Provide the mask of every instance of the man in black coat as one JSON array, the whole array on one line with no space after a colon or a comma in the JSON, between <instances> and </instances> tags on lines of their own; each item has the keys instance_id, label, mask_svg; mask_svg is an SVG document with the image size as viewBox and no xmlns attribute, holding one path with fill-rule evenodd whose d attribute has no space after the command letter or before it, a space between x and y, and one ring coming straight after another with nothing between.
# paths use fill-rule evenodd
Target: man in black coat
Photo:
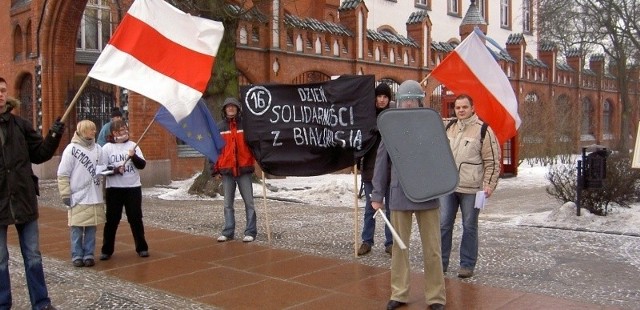
<instances>
[{"instance_id":1,"label":"man in black coat","mask_svg":"<svg viewBox=\"0 0 640 310\"><path fill-rule=\"evenodd\" d=\"M38 181L32 170L32 163L39 164L47 161L52 157L59 144L64 128L64 123L56 121L44 140L40 133L36 132L30 122L10 112L17 107L18 102L7 97L8 89L6 80L0 77L0 233L0 309L10 309L12 305L10 278L8 266L7 231L9 225L15 225L18 235L25 268L25 273L32 309L54 309L49 298L44 276L41 254L39 250L38 215L37 197L38 193Z\"/></svg>"}]
</instances>

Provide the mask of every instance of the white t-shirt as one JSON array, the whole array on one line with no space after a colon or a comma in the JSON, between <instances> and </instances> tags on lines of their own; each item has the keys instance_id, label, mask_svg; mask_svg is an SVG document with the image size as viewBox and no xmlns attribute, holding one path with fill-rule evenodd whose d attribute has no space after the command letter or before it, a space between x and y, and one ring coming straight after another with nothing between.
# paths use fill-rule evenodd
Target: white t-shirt
<instances>
[{"instance_id":1,"label":"white t-shirt","mask_svg":"<svg viewBox=\"0 0 640 310\"><path fill-rule=\"evenodd\" d=\"M99 174L103 166L98 164L102 153L101 147L95 143L92 151L79 144L75 143L70 143L63 152L57 173L58 176L69 176L71 193L71 205L74 206L78 204L95 204L104 202L101 184L102 177Z\"/></svg>"},{"instance_id":2,"label":"white t-shirt","mask_svg":"<svg viewBox=\"0 0 640 310\"><path fill-rule=\"evenodd\" d=\"M117 174L106 177L106 187L109 188L115 187L116 188L125 188L141 186L140 174L137 168L135 168L131 159L127 160L129 158L128 151L132 149L137 145L133 141L128 141L123 143L108 143L103 146L102 151L102 158L104 163L117 167L122 166L126 160L126 163L123 175ZM135 152L140 158L144 159L143 155L139 147L135 147Z\"/></svg>"}]
</instances>

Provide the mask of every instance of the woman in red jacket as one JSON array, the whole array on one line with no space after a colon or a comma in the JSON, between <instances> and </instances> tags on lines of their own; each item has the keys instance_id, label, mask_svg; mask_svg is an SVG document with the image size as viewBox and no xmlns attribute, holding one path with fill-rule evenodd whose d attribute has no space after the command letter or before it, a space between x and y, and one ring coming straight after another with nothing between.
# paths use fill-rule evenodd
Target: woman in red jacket
<instances>
[{"instance_id":1,"label":"woman in red jacket","mask_svg":"<svg viewBox=\"0 0 640 310\"><path fill-rule=\"evenodd\" d=\"M241 106L237 99L230 97L224 100L222 111L225 118L217 124L220 132L225 142L225 145L217 161L212 167L212 176L217 177L221 177L224 191L224 209L225 225L221 234L217 241L222 242L234 239L235 229L235 223L234 204L236 188L238 188L245 204L246 220L243 242L253 242L257 235L256 216L252 185L252 175L254 171L254 158L248 146L245 141L241 121Z\"/></svg>"}]
</instances>

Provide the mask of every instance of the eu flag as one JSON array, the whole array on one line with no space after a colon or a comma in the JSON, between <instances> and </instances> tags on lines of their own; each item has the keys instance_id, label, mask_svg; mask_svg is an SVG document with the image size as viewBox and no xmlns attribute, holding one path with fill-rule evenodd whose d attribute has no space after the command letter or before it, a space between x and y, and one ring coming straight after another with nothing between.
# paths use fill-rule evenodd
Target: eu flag
<instances>
[{"instance_id":1,"label":"eu flag","mask_svg":"<svg viewBox=\"0 0 640 310\"><path fill-rule=\"evenodd\" d=\"M219 154L224 146L224 142L204 100L200 99L195 107L190 114L178 123L170 112L162 105L156 114L155 120L165 127L169 131L178 138L186 143L207 157L212 162L216 162Z\"/></svg>"}]
</instances>

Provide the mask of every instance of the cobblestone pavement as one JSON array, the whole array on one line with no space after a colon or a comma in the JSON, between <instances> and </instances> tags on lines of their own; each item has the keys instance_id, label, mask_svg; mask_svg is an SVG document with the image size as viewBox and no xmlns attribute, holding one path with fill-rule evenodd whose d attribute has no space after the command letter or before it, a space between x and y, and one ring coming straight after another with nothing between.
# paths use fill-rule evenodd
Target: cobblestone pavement
<instances>
[{"instance_id":1,"label":"cobblestone pavement","mask_svg":"<svg viewBox=\"0 0 640 310\"><path fill-rule=\"evenodd\" d=\"M563 298L625 309L640 309L640 281L637 275L640 270L640 237L523 226L518 226L514 218L520 214L548 211L558 204L544 194L544 188L525 189L497 189L480 219L480 256L475 276L465 282ZM380 267L388 267L389 259L381 243L376 243L372 253L361 258L354 258L354 238L359 241L359 231L354 235L354 212L352 208L314 206L279 201L256 199L259 226L258 243L268 244L267 231L271 232L270 246L322 256L356 261L363 264ZM203 305L158 291L92 272L88 268L74 269L69 262L45 258L45 269L51 297L55 305L63 309L209 309ZM145 195L143 203L145 225L212 237L217 236L223 227L222 201L167 201ZM10 266L12 275L13 293L15 309L27 309L29 305L22 272L22 261L17 248L11 248ZM40 207L61 208L53 181L44 181L41 185ZM241 235L244 227L244 215L241 202L236 202L237 234ZM419 248L414 246L410 255L414 271L421 271L421 256ZM450 270L446 276L456 278L457 252L453 252ZM453 248L458 249L460 230L456 228ZM375 240L383 238L382 225L378 224ZM411 244L419 244L415 226ZM362 210L358 210L357 225L361 225ZM153 256L153 243L149 249Z\"/></svg>"}]
</instances>

